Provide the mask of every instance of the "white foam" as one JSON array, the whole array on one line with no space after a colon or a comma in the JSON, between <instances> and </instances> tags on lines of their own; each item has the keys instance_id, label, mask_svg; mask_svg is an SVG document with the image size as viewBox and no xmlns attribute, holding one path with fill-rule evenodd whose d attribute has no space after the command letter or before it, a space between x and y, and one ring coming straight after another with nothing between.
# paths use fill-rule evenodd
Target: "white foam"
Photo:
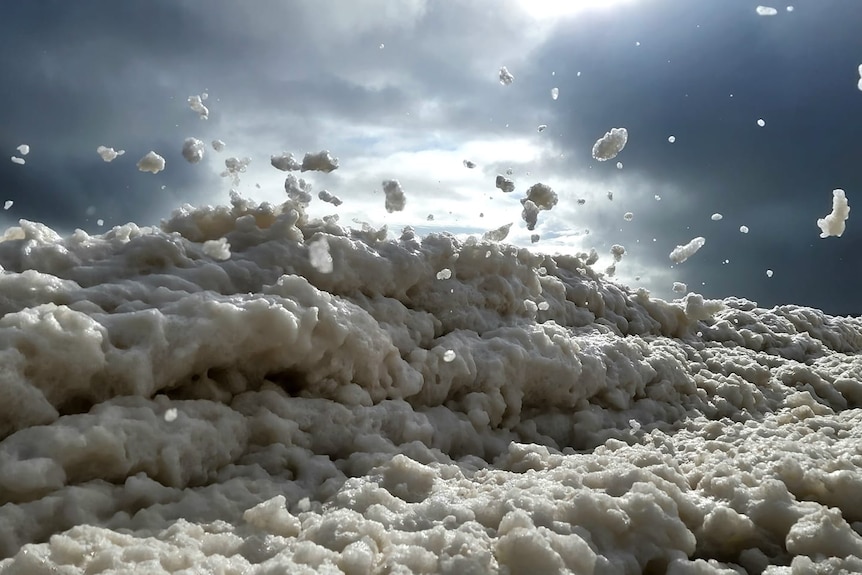
<instances>
[{"instance_id":1,"label":"white foam","mask_svg":"<svg viewBox=\"0 0 862 575\"><path fill-rule=\"evenodd\" d=\"M198 95L194 95L187 98L189 106L192 110L199 114L200 118L206 120L209 116L209 109L203 104L203 100L207 98Z\"/></svg>"},{"instance_id":2,"label":"white foam","mask_svg":"<svg viewBox=\"0 0 862 575\"><path fill-rule=\"evenodd\" d=\"M406 197L400 184L397 180L387 180L382 183L385 199L385 207L386 211L391 213L397 211L402 211L406 204Z\"/></svg>"},{"instance_id":3,"label":"white foam","mask_svg":"<svg viewBox=\"0 0 862 575\"><path fill-rule=\"evenodd\" d=\"M272 155L270 158L270 162L273 167L282 171L296 171L302 169L302 163L295 158L292 153L284 152L280 156Z\"/></svg>"},{"instance_id":4,"label":"white foam","mask_svg":"<svg viewBox=\"0 0 862 575\"><path fill-rule=\"evenodd\" d=\"M301 171L317 171L325 173L331 172L339 167L338 159L333 157L327 149L316 153L305 153L301 166Z\"/></svg>"},{"instance_id":5,"label":"white foam","mask_svg":"<svg viewBox=\"0 0 862 575\"><path fill-rule=\"evenodd\" d=\"M154 151L150 151L139 160L137 164L138 170L142 172L150 172L148 173L156 174L164 170L166 164L165 159Z\"/></svg>"},{"instance_id":6,"label":"white foam","mask_svg":"<svg viewBox=\"0 0 862 575\"><path fill-rule=\"evenodd\" d=\"M593 158L599 161L605 161L615 158L624 148L628 139L628 131L624 128L613 128L602 137L598 139L593 146L592 151Z\"/></svg>"},{"instance_id":7,"label":"white foam","mask_svg":"<svg viewBox=\"0 0 862 575\"><path fill-rule=\"evenodd\" d=\"M846 227L846 221L849 217L850 208L844 191L840 189L835 189L833 193L832 212L826 216L817 220L817 224L821 231L820 237L823 238L831 236L842 237Z\"/></svg>"},{"instance_id":8,"label":"white foam","mask_svg":"<svg viewBox=\"0 0 862 575\"><path fill-rule=\"evenodd\" d=\"M422 572L718 572L794 564L819 572L859 571L858 488L862 467L852 456L862 437L859 318L831 318L808 308L785 306L766 310L742 299L708 300L695 293L669 303L606 281L591 268L598 258L594 250L577 258L545 255L478 240L461 242L445 234L383 241L307 216L301 204L257 205L234 194L232 206L179 209L158 228L120 225L99 236L63 235L24 219L12 236L27 238L28 263L22 265L23 242L0 242L4 318L0 326L4 380L0 393L0 549L0 572L104 572L111 564L124 571L204 569L215 572L371 572L384 563ZM240 246L226 261L204 256L209 241ZM325 243L336 267L321 274L311 247Z\"/></svg>"},{"instance_id":9,"label":"white foam","mask_svg":"<svg viewBox=\"0 0 862 575\"><path fill-rule=\"evenodd\" d=\"M204 142L191 136L184 141L182 149L182 155L188 162L194 164L199 162L203 159L205 151L205 146Z\"/></svg>"},{"instance_id":10,"label":"white foam","mask_svg":"<svg viewBox=\"0 0 862 575\"><path fill-rule=\"evenodd\" d=\"M126 152L123 150L116 150L112 148L101 145L97 147L97 152L104 162L110 162L117 158L117 157L121 156Z\"/></svg>"},{"instance_id":11,"label":"white foam","mask_svg":"<svg viewBox=\"0 0 862 575\"><path fill-rule=\"evenodd\" d=\"M674 263L679 264L684 262L704 246L706 241L704 237L695 237L685 245L677 245L675 249L670 252L669 257Z\"/></svg>"}]
</instances>

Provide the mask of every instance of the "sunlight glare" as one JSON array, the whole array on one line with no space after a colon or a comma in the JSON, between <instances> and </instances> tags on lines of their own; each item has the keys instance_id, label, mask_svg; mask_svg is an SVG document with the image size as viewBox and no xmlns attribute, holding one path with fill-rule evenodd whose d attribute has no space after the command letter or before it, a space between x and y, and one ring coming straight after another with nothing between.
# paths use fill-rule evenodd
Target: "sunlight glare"
<instances>
[{"instance_id":1,"label":"sunlight glare","mask_svg":"<svg viewBox=\"0 0 862 575\"><path fill-rule=\"evenodd\" d=\"M537 20L570 16L587 10L598 9L607 9L620 6L627 3L631 3L634 0L517 0L522 10L527 14Z\"/></svg>"}]
</instances>

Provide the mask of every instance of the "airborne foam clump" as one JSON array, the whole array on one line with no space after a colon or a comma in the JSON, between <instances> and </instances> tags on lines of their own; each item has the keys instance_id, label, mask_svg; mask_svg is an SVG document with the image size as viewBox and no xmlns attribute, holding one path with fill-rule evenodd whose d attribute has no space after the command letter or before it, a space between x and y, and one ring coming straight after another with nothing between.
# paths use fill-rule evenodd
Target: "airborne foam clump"
<instances>
[{"instance_id":1,"label":"airborne foam clump","mask_svg":"<svg viewBox=\"0 0 862 575\"><path fill-rule=\"evenodd\" d=\"M683 294L687 292L687 284L686 284L682 282L673 282L672 291L676 293Z\"/></svg>"},{"instance_id":2,"label":"airborne foam clump","mask_svg":"<svg viewBox=\"0 0 862 575\"><path fill-rule=\"evenodd\" d=\"M306 207L312 200L312 185L304 179L300 178L293 174L289 174L285 180L284 186L286 194L291 200L300 204Z\"/></svg>"},{"instance_id":3,"label":"airborne foam clump","mask_svg":"<svg viewBox=\"0 0 862 575\"><path fill-rule=\"evenodd\" d=\"M321 190L318 194L318 198L323 201L331 204L335 206L340 206L343 202L339 197L334 195L326 190Z\"/></svg>"},{"instance_id":4,"label":"airborne foam clump","mask_svg":"<svg viewBox=\"0 0 862 575\"><path fill-rule=\"evenodd\" d=\"M4 203L3 209L5 210L9 210L13 205L15 203L11 200L6 200Z\"/></svg>"},{"instance_id":5,"label":"airborne foam clump","mask_svg":"<svg viewBox=\"0 0 862 575\"><path fill-rule=\"evenodd\" d=\"M199 162L203 159L205 151L205 145L203 141L193 137L189 137L183 142L182 152L183 158L190 163L194 164Z\"/></svg>"},{"instance_id":6,"label":"airborne foam clump","mask_svg":"<svg viewBox=\"0 0 862 575\"><path fill-rule=\"evenodd\" d=\"M676 137L673 135L672 135L667 138L667 139L669 143L673 143L676 141Z\"/></svg>"},{"instance_id":7,"label":"airborne foam clump","mask_svg":"<svg viewBox=\"0 0 862 575\"><path fill-rule=\"evenodd\" d=\"M21 144L16 148L17 150L21 155L21 156L25 156L29 154L30 150L30 146L26 144Z\"/></svg>"},{"instance_id":8,"label":"airborne foam clump","mask_svg":"<svg viewBox=\"0 0 862 575\"><path fill-rule=\"evenodd\" d=\"M739 231L744 234L746 234L750 232L749 227L745 225L741 225L739 228Z\"/></svg>"},{"instance_id":9,"label":"airborne foam clump","mask_svg":"<svg viewBox=\"0 0 862 575\"><path fill-rule=\"evenodd\" d=\"M845 230L846 225L845 223L849 216L850 208L844 190L836 188L833 192L833 200L831 213L824 217L817 220L817 224L821 231L820 237L823 238L832 236L841 237Z\"/></svg>"},{"instance_id":10,"label":"airborne foam clump","mask_svg":"<svg viewBox=\"0 0 862 575\"><path fill-rule=\"evenodd\" d=\"M541 183L536 183L527 190L526 199L527 199L535 203L539 209L546 210L552 209L558 202L558 196L549 185Z\"/></svg>"},{"instance_id":11,"label":"airborne foam clump","mask_svg":"<svg viewBox=\"0 0 862 575\"><path fill-rule=\"evenodd\" d=\"M857 72L860 77L859 82L858 80L857 86L860 91L862 91L862 64L860 64L858 68Z\"/></svg>"},{"instance_id":12,"label":"airborne foam clump","mask_svg":"<svg viewBox=\"0 0 862 575\"><path fill-rule=\"evenodd\" d=\"M476 163L470 160L465 159L462 163L463 163L464 167L471 169L475 168L477 165Z\"/></svg>"},{"instance_id":13,"label":"airborne foam clump","mask_svg":"<svg viewBox=\"0 0 862 575\"><path fill-rule=\"evenodd\" d=\"M599 161L606 161L614 158L623 150L627 142L628 134L626 128L613 128L601 138L596 141L592 149L592 157Z\"/></svg>"},{"instance_id":14,"label":"airborne foam clump","mask_svg":"<svg viewBox=\"0 0 862 575\"><path fill-rule=\"evenodd\" d=\"M406 197L398 180L387 180L382 183L385 199L385 210L390 213L403 210L406 204Z\"/></svg>"},{"instance_id":15,"label":"airborne foam clump","mask_svg":"<svg viewBox=\"0 0 862 575\"><path fill-rule=\"evenodd\" d=\"M756 7L756 13L761 16L773 16L778 14L778 10L772 7L760 5Z\"/></svg>"},{"instance_id":16,"label":"airborne foam clump","mask_svg":"<svg viewBox=\"0 0 862 575\"><path fill-rule=\"evenodd\" d=\"M542 132L549 127L545 124L540 124L537 128L537 132L541 133Z\"/></svg>"},{"instance_id":17,"label":"airborne foam clump","mask_svg":"<svg viewBox=\"0 0 862 575\"><path fill-rule=\"evenodd\" d=\"M723 219L723 215L720 213L713 213L711 216L711 220L714 221L719 221Z\"/></svg>"},{"instance_id":18,"label":"airborne foam clump","mask_svg":"<svg viewBox=\"0 0 862 575\"><path fill-rule=\"evenodd\" d=\"M150 151L137 162L137 167L139 171L153 173L151 174L156 174L164 170L166 163L163 157L153 151Z\"/></svg>"},{"instance_id":19,"label":"airborne foam clump","mask_svg":"<svg viewBox=\"0 0 862 575\"><path fill-rule=\"evenodd\" d=\"M515 187L514 181L502 175L496 175L495 187L506 193L510 193L514 191Z\"/></svg>"},{"instance_id":20,"label":"airborne foam clump","mask_svg":"<svg viewBox=\"0 0 862 575\"><path fill-rule=\"evenodd\" d=\"M626 212L623 217L625 221L632 221L634 217L634 214L631 212Z\"/></svg>"},{"instance_id":21,"label":"airborne foam clump","mask_svg":"<svg viewBox=\"0 0 862 575\"><path fill-rule=\"evenodd\" d=\"M97 147L97 152L104 162L110 162L117 158L126 152L123 150L115 150L112 148L101 145Z\"/></svg>"},{"instance_id":22,"label":"airborne foam clump","mask_svg":"<svg viewBox=\"0 0 862 575\"><path fill-rule=\"evenodd\" d=\"M194 111L199 114L200 118L205 120L208 119L209 113L209 109L202 102L206 99L206 95L193 95L188 98L188 103L190 108Z\"/></svg>"},{"instance_id":23,"label":"airborne foam clump","mask_svg":"<svg viewBox=\"0 0 862 575\"><path fill-rule=\"evenodd\" d=\"M624 246L617 244L611 246L610 252L615 262L619 263L625 254L626 254L626 250Z\"/></svg>"},{"instance_id":24,"label":"airborne foam clump","mask_svg":"<svg viewBox=\"0 0 862 575\"><path fill-rule=\"evenodd\" d=\"M551 89L551 97L553 100L557 100L559 96L559 88L555 87Z\"/></svg>"},{"instance_id":25,"label":"airborne foam clump","mask_svg":"<svg viewBox=\"0 0 862 575\"><path fill-rule=\"evenodd\" d=\"M522 218L526 224L528 230L534 230L537 224L538 216L540 209L533 201L525 198L521 200L522 204Z\"/></svg>"},{"instance_id":26,"label":"airborne foam clump","mask_svg":"<svg viewBox=\"0 0 862 575\"><path fill-rule=\"evenodd\" d=\"M508 69L504 66L500 68L498 78L499 76L499 81L502 85L507 86L512 84L514 80L514 76L508 71Z\"/></svg>"},{"instance_id":27,"label":"airborne foam clump","mask_svg":"<svg viewBox=\"0 0 862 575\"><path fill-rule=\"evenodd\" d=\"M691 241L684 245L677 245L675 249L670 252L669 257L674 263L679 264L684 262L693 255L705 245L705 237L694 237Z\"/></svg>"},{"instance_id":28,"label":"airborne foam clump","mask_svg":"<svg viewBox=\"0 0 862 575\"><path fill-rule=\"evenodd\" d=\"M26 160L23 158L15 156L13 156L10 158L12 162L19 165L23 165L26 164Z\"/></svg>"},{"instance_id":29,"label":"airborne foam clump","mask_svg":"<svg viewBox=\"0 0 862 575\"><path fill-rule=\"evenodd\" d=\"M270 158L271 165L277 169L283 171L296 171L301 169L302 165L293 155L292 153L284 152L280 155L272 155Z\"/></svg>"},{"instance_id":30,"label":"airborne foam clump","mask_svg":"<svg viewBox=\"0 0 862 575\"><path fill-rule=\"evenodd\" d=\"M240 180L240 174L247 172L248 165L251 163L251 158L247 157L240 158L238 157L230 157L225 159L225 170L220 173L220 177L230 177L235 184L238 184Z\"/></svg>"},{"instance_id":31,"label":"airborne foam clump","mask_svg":"<svg viewBox=\"0 0 862 575\"><path fill-rule=\"evenodd\" d=\"M225 142L219 139L214 139L211 143L213 149L217 152L221 152L225 149L226 145Z\"/></svg>"},{"instance_id":32,"label":"airborne foam clump","mask_svg":"<svg viewBox=\"0 0 862 575\"><path fill-rule=\"evenodd\" d=\"M338 159L333 157L327 149L316 153L306 153L301 164L301 172L312 171L316 171L328 173L333 171L339 167Z\"/></svg>"},{"instance_id":33,"label":"airborne foam clump","mask_svg":"<svg viewBox=\"0 0 862 575\"><path fill-rule=\"evenodd\" d=\"M487 241L499 242L504 240L508 235L513 224L514 223L509 223L493 230L488 231L483 234L483 239Z\"/></svg>"},{"instance_id":34,"label":"airborne foam clump","mask_svg":"<svg viewBox=\"0 0 862 575\"><path fill-rule=\"evenodd\" d=\"M528 230L534 230L537 223L539 211L552 209L558 203L558 197L551 187L542 183L536 183L528 189L526 196L520 200L523 206L522 213L522 218L525 222Z\"/></svg>"}]
</instances>

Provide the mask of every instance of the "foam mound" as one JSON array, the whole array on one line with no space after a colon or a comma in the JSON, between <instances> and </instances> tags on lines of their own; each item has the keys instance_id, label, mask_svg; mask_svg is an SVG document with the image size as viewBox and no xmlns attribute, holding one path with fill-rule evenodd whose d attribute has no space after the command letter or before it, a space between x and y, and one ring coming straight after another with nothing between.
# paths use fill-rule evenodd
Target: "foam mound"
<instances>
[{"instance_id":1,"label":"foam mound","mask_svg":"<svg viewBox=\"0 0 862 575\"><path fill-rule=\"evenodd\" d=\"M345 230L334 217L311 219L300 203L258 204L234 195L230 206L179 209L157 229L123 225L95 237L79 231L65 238L41 224L23 221L0 241L0 561L1 573L557 573L825 573L862 571L862 355L862 322L793 305L765 310L743 299L705 300L696 293L670 303L610 282L579 257L545 255L482 239L459 240L447 234L386 239L385 229ZM331 265L321 266L309 247L325 240Z\"/></svg>"}]
</instances>

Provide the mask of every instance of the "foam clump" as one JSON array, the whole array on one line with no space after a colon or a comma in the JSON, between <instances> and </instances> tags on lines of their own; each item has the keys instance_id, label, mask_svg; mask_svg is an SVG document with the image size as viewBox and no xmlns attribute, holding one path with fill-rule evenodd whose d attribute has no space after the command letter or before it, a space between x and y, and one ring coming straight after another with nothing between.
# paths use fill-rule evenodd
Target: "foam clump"
<instances>
[{"instance_id":1,"label":"foam clump","mask_svg":"<svg viewBox=\"0 0 862 575\"><path fill-rule=\"evenodd\" d=\"M241 158L233 156L225 159L225 169L220 174L221 177L229 177L235 185L239 183L241 174L246 172L252 158L246 157Z\"/></svg>"},{"instance_id":2,"label":"foam clump","mask_svg":"<svg viewBox=\"0 0 862 575\"><path fill-rule=\"evenodd\" d=\"M823 238L832 236L841 237L845 231L846 225L846 221L849 217L850 208L844 191L840 189L835 189L833 193L832 212L826 216L817 220L817 224L821 231L820 237Z\"/></svg>"},{"instance_id":3,"label":"foam clump","mask_svg":"<svg viewBox=\"0 0 862 575\"><path fill-rule=\"evenodd\" d=\"M390 213L403 210L406 204L406 197L398 180L387 180L382 183L382 185L385 197L385 210Z\"/></svg>"},{"instance_id":4,"label":"foam clump","mask_svg":"<svg viewBox=\"0 0 862 575\"><path fill-rule=\"evenodd\" d=\"M497 175L495 181L495 187L506 193L510 193L514 191L515 185L513 180L502 175Z\"/></svg>"},{"instance_id":5,"label":"foam clump","mask_svg":"<svg viewBox=\"0 0 862 575\"><path fill-rule=\"evenodd\" d=\"M673 249L669 255L669 257L674 263L679 264L684 262L698 251L704 246L706 241L704 237L695 237L685 245L678 245Z\"/></svg>"},{"instance_id":6,"label":"foam clump","mask_svg":"<svg viewBox=\"0 0 862 575\"><path fill-rule=\"evenodd\" d=\"M558 196L554 190L548 185L541 183L536 183L528 189L525 197L520 200L523 207L522 212L522 218L527 225L527 230L534 230L538 220L539 211L552 209L558 202Z\"/></svg>"},{"instance_id":7,"label":"foam clump","mask_svg":"<svg viewBox=\"0 0 862 575\"><path fill-rule=\"evenodd\" d=\"M343 202L339 197L334 195L330 192L326 190L321 190L318 194L318 198L322 201L329 203L335 206L340 206Z\"/></svg>"},{"instance_id":8,"label":"foam clump","mask_svg":"<svg viewBox=\"0 0 862 575\"><path fill-rule=\"evenodd\" d=\"M513 223L509 223L492 230L488 231L483 234L483 239L488 241L499 242L504 240L509 234Z\"/></svg>"},{"instance_id":9,"label":"foam clump","mask_svg":"<svg viewBox=\"0 0 862 575\"><path fill-rule=\"evenodd\" d=\"M280 155L272 155L270 161L272 166L282 171L295 171L301 169L302 165L293 155L292 153L284 152Z\"/></svg>"},{"instance_id":10,"label":"foam clump","mask_svg":"<svg viewBox=\"0 0 862 575\"><path fill-rule=\"evenodd\" d=\"M613 128L596 141L592 149L592 157L599 161L606 161L615 158L624 148L627 142L628 134L626 128Z\"/></svg>"},{"instance_id":11,"label":"foam clump","mask_svg":"<svg viewBox=\"0 0 862 575\"><path fill-rule=\"evenodd\" d=\"M112 161L126 152L123 150L116 150L113 148L100 145L96 150L99 155L103 161L107 163Z\"/></svg>"},{"instance_id":12,"label":"foam clump","mask_svg":"<svg viewBox=\"0 0 862 575\"><path fill-rule=\"evenodd\" d=\"M333 157L327 149L316 153L306 153L301 164L301 171L319 171L324 173L328 173L338 168L339 164L338 159Z\"/></svg>"},{"instance_id":13,"label":"foam clump","mask_svg":"<svg viewBox=\"0 0 862 575\"><path fill-rule=\"evenodd\" d=\"M231 254L230 249L230 245L224 237L216 240L208 240L202 243L202 251L208 256L218 260L226 260L230 258Z\"/></svg>"},{"instance_id":14,"label":"foam clump","mask_svg":"<svg viewBox=\"0 0 862 575\"><path fill-rule=\"evenodd\" d=\"M182 155L187 162L194 164L199 162L203 159L205 152L205 146L204 142L191 136L184 141L182 149Z\"/></svg>"},{"instance_id":15,"label":"foam clump","mask_svg":"<svg viewBox=\"0 0 862 575\"><path fill-rule=\"evenodd\" d=\"M425 573L610 573L859 572L862 465L855 454L862 437L862 321L790 305L767 310L738 297L712 301L694 293L671 303L612 282L592 268L599 254L548 255L485 239L405 231L395 240L366 224L360 231L341 227L335 218L311 218L302 202L258 203L233 194L229 206L181 207L155 228L128 223L99 234L62 235L42 224L21 219L0 244L0 526L0 573L218 572Z\"/></svg>"},{"instance_id":16,"label":"foam clump","mask_svg":"<svg viewBox=\"0 0 862 575\"><path fill-rule=\"evenodd\" d=\"M139 160L137 164L138 170L142 172L150 172L148 173L156 174L164 170L166 164L165 159L154 151L150 151Z\"/></svg>"},{"instance_id":17,"label":"foam clump","mask_svg":"<svg viewBox=\"0 0 862 575\"><path fill-rule=\"evenodd\" d=\"M756 8L756 14L763 16L773 16L778 14L778 10L773 7L758 5Z\"/></svg>"},{"instance_id":18,"label":"foam clump","mask_svg":"<svg viewBox=\"0 0 862 575\"><path fill-rule=\"evenodd\" d=\"M203 102L206 98L206 94L202 94L200 95L195 95L188 97L187 101L189 105L190 109L199 114L200 118L204 120L208 119L209 115L209 110L206 105L203 104Z\"/></svg>"}]
</instances>

